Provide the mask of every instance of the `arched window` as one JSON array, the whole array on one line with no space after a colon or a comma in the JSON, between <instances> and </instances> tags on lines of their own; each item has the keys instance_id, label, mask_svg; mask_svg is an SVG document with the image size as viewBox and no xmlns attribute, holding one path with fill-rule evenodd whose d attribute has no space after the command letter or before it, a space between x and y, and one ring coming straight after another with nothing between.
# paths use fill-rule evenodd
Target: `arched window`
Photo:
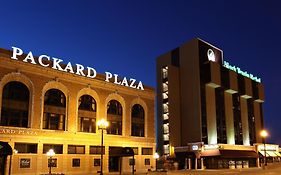
<instances>
[{"instance_id":1,"label":"arched window","mask_svg":"<svg viewBox=\"0 0 281 175\"><path fill-rule=\"evenodd\" d=\"M135 136L144 137L145 115L144 110L142 106L138 104L136 104L132 107L131 116L131 136Z\"/></svg>"},{"instance_id":2,"label":"arched window","mask_svg":"<svg viewBox=\"0 0 281 175\"><path fill-rule=\"evenodd\" d=\"M44 110L43 125L43 129L58 130L65 130L65 125L66 105L66 98L63 92L57 89L50 89L45 93L44 100Z\"/></svg>"},{"instance_id":3,"label":"arched window","mask_svg":"<svg viewBox=\"0 0 281 175\"><path fill-rule=\"evenodd\" d=\"M109 123L109 127L107 129L107 134L122 135L122 108L121 104L117 101L116 100L112 100L108 102L107 107L107 119Z\"/></svg>"},{"instance_id":4,"label":"arched window","mask_svg":"<svg viewBox=\"0 0 281 175\"><path fill-rule=\"evenodd\" d=\"M6 84L3 89L2 96L2 100L1 121L1 125L4 126L27 127L28 127L29 106L29 100L30 94L29 90L23 83L15 81L13 81Z\"/></svg>"},{"instance_id":5,"label":"arched window","mask_svg":"<svg viewBox=\"0 0 281 175\"><path fill-rule=\"evenodd\" d=\"M86 132L95 133L96 131L96 102L94 98L92 96L88 95L84 95L79 98L78 117L79 118L78 123L78 130L82 132Z\"/></svg>"}]
</instances>

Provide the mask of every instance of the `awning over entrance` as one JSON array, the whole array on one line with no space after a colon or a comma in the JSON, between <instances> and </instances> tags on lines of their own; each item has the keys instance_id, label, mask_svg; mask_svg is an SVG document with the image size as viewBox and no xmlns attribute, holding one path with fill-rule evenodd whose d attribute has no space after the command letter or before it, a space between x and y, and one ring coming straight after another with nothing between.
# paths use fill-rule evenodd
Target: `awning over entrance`
<instances>
[{"instance_id":1,"label":"awning over entrance","mask_svg":"<svg viewBox=\"0 0 281 175\"><path fill-rule=\"evenodd\" d=\"M226 158L258 158L258 154L254 151L246 150L220 150L221 156L221 157Z\"/></svg>"},{"instance_id":2,"label":"awning over entrance","mask_svg":"<svg viewBox=\"0 0 281 175\"><path fill-rule=\"evenodd\" d=\"M203 151L201 154L202 157L209 157L218 156L222 158L258 158L258 154L254 151L240 150L222 150L214 149L216 150L211 150Z\"/></svg>"},{"instance_id":3,"label":"awning over entrance","mask_svg":"<svg viewBox=\"0 0 281 175\"><path fill-rule=\"evenodd\" d=\"M0 155L3 156L4 154L4 156L8 155L12 155L12 151L13 153L11 146L6 142L1 142L0 140Z\"/></svg>"},{"instance_id":4,"label":"awning over entrance","mask_svg":"<svg viewBox=\"0 0 281 175\"><path fill-rule=\"evenodd\" d=\"M266 156L269 157L281 157L281 154L279 152L273 151L266 151ZM259 151L259 152L263 157L264 155L264 151Z\"/></svg>"},{"instance_id":5,"label":"awning over entrance","mask_svg":"<svg viewBox=\"0 0 281 175\"><path fill-rule=\"evenodd\" d=\"M213 149L215 150L206 150L202 152L201 153L202 158L203 157L207 157L220 156L221 155L219 150L217 149Z\"/></svg>"},{"instance_id":6,"label":"awning over entrance","mask_svg":"<svg viewBox=\"0 0 281 175\"><path fill-rule=\"evenodd\" d=\"M116 156L123 157L130 156L134 156L134 152L132 148L130 147L110 147L109 154L111 156Z\"/></svg>"}]
</instances>

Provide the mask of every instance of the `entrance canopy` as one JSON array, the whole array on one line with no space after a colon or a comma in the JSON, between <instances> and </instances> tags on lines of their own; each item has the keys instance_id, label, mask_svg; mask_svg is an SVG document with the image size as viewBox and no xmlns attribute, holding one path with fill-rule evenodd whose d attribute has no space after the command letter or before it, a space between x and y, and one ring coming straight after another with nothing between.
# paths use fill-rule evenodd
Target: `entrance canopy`
<instances>
[{"instance_id":1,"label":"entrance canopy","mask_svg":"<svg viewBox=\"0 0 281 175\"><path fill-rule=\"evenodd\" d=\"M12 155L13 152L11 146L6 142L1 142L0 140L0 156Z\"/></svg>"},{"instance_id":2,"label":"entrance canopy","mask_svg":"<svg viewBox=\"0 0 281 175\"><path fill-rule=\"evenodd\" d=\"M201 157L211 157L218 156L222 158L258 158L258 154L254 151L248 150L221 150L215 149L217 150L210 150L204 151L201 153Z\"/></svg>"},{"instance_id":3,"label":"entrance canopy","mask_svg":"<svg viewBox=\"0 0 281 175\"><path fill-rule=\"evenodd\" d=\"M109 155L112 156L117 156L121 157L134 156L134 152L132 148L130 147L110 147L109 151Z\"/></svg>"},{"instance_id":4,"label":"entrance canopy","mask_svg":"<svg viewBox=\"0 0 281 175\"><path fill-rule=\"evenodd\" d=\"M266 156L269 157L281 157L281 154L279 152L273 151L266 151ZM259 152L263 157L264 155L264 151L259 151Z\"/></svg>"}]
</instances>

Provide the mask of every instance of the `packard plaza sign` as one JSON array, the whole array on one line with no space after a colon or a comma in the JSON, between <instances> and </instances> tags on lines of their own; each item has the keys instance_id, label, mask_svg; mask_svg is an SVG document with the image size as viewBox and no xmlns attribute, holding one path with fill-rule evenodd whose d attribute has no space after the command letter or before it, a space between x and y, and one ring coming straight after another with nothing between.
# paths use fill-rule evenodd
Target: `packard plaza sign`
<instances>
[{"instance_id":1,"label":"packard plaza sign","mask_svg":"<svg viewBox=\"0 0 281 175\"><path fill-rule=\"evenodd\" d=\"M34 64L36 65L38 64L43 67L51 67L51 68L59 71L66 72L94 79L97 75L97 73L95 69L91 67L84 67L83 65L79 64L74 64L76 68L73 68L73 64L69 61L66 65L64 64L63 66L63 60L58 58L47 56L49 55L40 55L36 61L31 51L29 51L22 61L28 63ZM113 74L109 72L105 72L105 81L108 82L112 82L115 84L128 87L135 89L144 90L142 82L140 81L137 82L136 79L131 78L127 78L125 77L121 79L119 79L118 74ZM13 51L13 55L12 55L11 59L15 60L19 60L19 58L18 57L23 55L23 50L17 47L12 47Z\"/></svg>"},{"instance_id":2,"label":"packard plaza sign","mask_svg":"<svg viewBox=\"0 0 281 175\"><path fill-rule=\"evenodd\" d=\"M227 61L224 61L223 64L223 66L230 70L237 72L237 73L249 78L259 83L261 83L261 78L257 78L259 77L252 75L254 74L249 73L246 71L241 70L239 67L230 65Z\"/></svg>"}]
</instances>

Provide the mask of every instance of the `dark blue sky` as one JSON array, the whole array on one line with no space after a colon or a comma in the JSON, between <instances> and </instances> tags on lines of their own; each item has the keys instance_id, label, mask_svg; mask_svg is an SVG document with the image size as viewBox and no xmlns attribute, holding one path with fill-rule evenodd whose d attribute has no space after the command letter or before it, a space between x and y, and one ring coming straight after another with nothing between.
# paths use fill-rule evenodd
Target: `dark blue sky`
<instances>
[{"instance_id":1,"label":"dark blue sky","mask_svg":"<svg viewBox=\"0 0 281 175\"><path fill-rule=\"evenodd\" d=\"M265 88L266 101L264 107L264 116L267 127L270 133L270 141L281 144L280 98L281 72L280 64L281 60L281 1L275 0L266 0L215 1L196 0L192 1L186 0L155 1L151 0L113 0L109 1L105 0L96 1L92 0L50 0L46 1L30 0L9 0L0 3L0 47L9 49L13 46L21 47L26 52L31 50L35 55L46 54L60 58L64 60L93 67L100 73L107 71L128 77L132 77L142 81L145 85L156 86L156 57L168 51L193 38L198 37L218 47L224 51L224 59L229 61L230 63L261 77Z\"/></svg>"}]
</instances>

